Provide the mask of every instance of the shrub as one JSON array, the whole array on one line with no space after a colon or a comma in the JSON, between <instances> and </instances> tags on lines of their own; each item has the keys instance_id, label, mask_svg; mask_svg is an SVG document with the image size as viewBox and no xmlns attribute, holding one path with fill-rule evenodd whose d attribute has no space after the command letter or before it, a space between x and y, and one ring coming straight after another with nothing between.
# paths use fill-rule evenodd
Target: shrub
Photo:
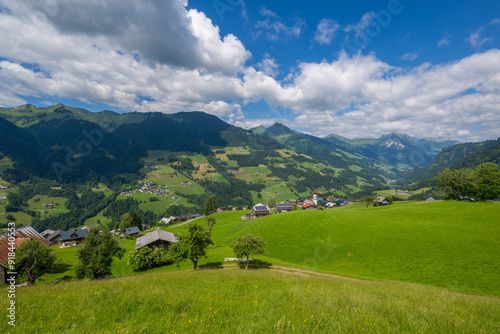
<instances>
[{"instance_id":1,"label":"shrub","mask_svg":"<svg viewBox=\"0 0 500 334\"><path fill-rule=\"evenodd\" d=\"M128 263L134 271L142 271L166 265L172 264L173 261L169 253L165 250L160 248L156 248L152 249L148 247L142 247L141 249L135 250L131 252L130 257Z\"/></svg>"}]
</instances>

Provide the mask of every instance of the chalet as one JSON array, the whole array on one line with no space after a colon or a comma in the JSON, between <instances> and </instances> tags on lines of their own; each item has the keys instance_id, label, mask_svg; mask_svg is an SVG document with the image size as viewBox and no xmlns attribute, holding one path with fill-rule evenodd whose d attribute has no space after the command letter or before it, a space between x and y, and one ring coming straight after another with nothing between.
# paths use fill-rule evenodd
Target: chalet
<instances>
[{"instance_id":1,"label":"chalet","mask_svg":"<svg viewBox=\"0 0 500 334\"><path fill-rule=\"evenodd\" d=\"M270 214L270 209L267 205L259 203L259 204L256 205L252 207L251 212L252 217L255 218L266 216Z\"/></svg>"},{"instance_id":2,"label":"chalet","mask_svg":"<svg viewBox=\"0 0 500 334\"><path fill-rule=\"evenodd\" d=\"M188 220L189 219L187 215L180 215L182 216L178 216L177 219L179 222L184 222Z\"/></svg>"},{"instance_id":3,"label":"chalet","mask_svg":"<svg viewBox=\"0 0 500 334\"><path fill-rule=\"evenodd\" d=\"M142 228L144 228L141 230L145 231L149 230L153 227L149 224L142 224Z\"/></svg>"},{"instance_id":4,"label":"chalet","mask_svg":"<svg viewBox=\"0 0 500 334\"><path fill-rule=\"evenodd\" d=\"M302 206L303 209L308 209L312 207L313 209L314 207L312 204L308 203L303 205Z\"/></svg>"},{"instance_id":5,"label":"chalet","mask_svg":"<svg viewBox=\"0 0 500 334\"><path fill-rule=\"evenodd\" d=\"M316 205L318 204L314 202L314 201L310 199L306 199L304 200L302 205L310 204L311 205Z\"/></svg>"},{"instance_id":6,"label":"chalet","mask_svg":"<svg viewBox=\"0 0 500 334\"><path fill-rule=\"evenodd\" d=\"M1 263L0 264L0 284L5 284L9 283L7 281L8 276L7 273L9 272L6 266Z\"/></svg>"},{"instance_id":7,"label":"chalet","mask_svg":"<svg viewBox=\"0 0 500 334\"><path fill-rule=\"evenodd\" d=\"M125 237L127 237L139 234L141 232L139 228L136 226L132 227L130 227L125 229L123 233Z\"/></svg>"},{"instance_id":8,"label":"chalet","mask_svg":"<svg viewBox=\"0 0 500 334\"><path fill-rule=\"evenodd\" d=\"M221 213L226 211L226 208L225 207L221 207L217 209L217 213Z\"/></svg>"},{"instance_id":9,"label":"chalet","mask_svg":"<svg viewBox=\"0 0 500 334\"><path fill-rule=\"evenodd\" d=\"M63 231L61 237L61 242L64 243L72 243L81 244L84 242L88 232L86 229L79 230L73 229L74 230L67 231Z\"/></svg>"},{"instance_id":10,"label":"chalet","mask_svg":"<svg viewBox=\"0 0 500 334\"><path fill-rule=\"evenodd\" d=\"M28 240L35 240L35 239L39 240L43 245L47 246L51 244L51 242L42 237L37 231L30 226L25 226L15 230L15 248L17 248L24 242ZM8 253L9 255L9 250L8 235L5 230L5 232L0 234L0 263L6 262L9 258Z\"/></svg>"},{"instance_id":11,"label":"chalet","mask_svg":"<svg viewBox=\"0 0 500 334\"><path fill-rule=\"evenodd\" d=\"M168 232L161 230L155 230L154 232L148 233L141 237L137 238L135 248L136 250L146 246L150 248L156 247L162 249L169 250L172 243L178 242L178 235Z\"/></svg>"},{"instance_id":12,"label":"chalet","mask_svg":"<svg viewBox=\"0 0 500 334\"><path fill-rule=\"evenodd\" d=\"M0 195L0 199L7 199L7 195Z\"/></svg>"},{"instance_id":13,"label":"chalet","mask_svg":"<svg viewBox=\"0 0 500 334\"><path fill-rule=\"evenodd\" d=\"M293 204L289 202L281 202L283 203L278 203L277 202L276 207L278 211L279 212L288 212L293 210Z\"/></svg>"},{"instance_id":14,"label":"chalet","mask_svg":"<svg viewBox=\"0 0 500 334\"><path fill-rule=\"evenodd\" d=\"M170 225L172 222L173 221L169 218L162 218L159 222L159 224Z\"/></svg>"},{"instance_id":15,"label":"chalet","mask_svg":"<svg viewBox=\"0 0 500 334\"><path fill-rule=\"evenodd\" d=\"M39 234L43 237L47 239L47 237L54 233L55 231L48 229L45 230Z\"/></svg>"},{"instance_id":16,"label":"chalet","mask_svg":"<svg viewBox=\"0 0 500 334\"><path fill-rule=\"evenodd\" d=\"M54 204L42 204L43 207L48 208L54 208Z\"/></svg>"},{"instance_id":17,"label":"chalet","mask_svg":"<svg viewBox=\"0 0 500 334\"><path fill-rule=\"evenodd\" d=\"M436 201L436 198L434 196L427 194L428 195L424 195L423 198L424 201Z\"/></svg>"},{"instance_id":18,"label":"chalet","mask_svg":"<svg viewBox=\"0 0 500 334\"><path fill-rule=\"evenodd\" d=\"M374 201L377 205L382 206L388 205L391 203L384 197L377 197Z\"/></svg>"},{"instance_id":19,"label":"chalet","mask_svg":"<svg viewBox=\"0 0 500 334\"><path fill-rule=\"evenodd\" d=\"M46 237L46 239L52 243L52 244L57 245L61 244L62 242L61 240L63 231L61 230L56 230L58 231L54 231L53 233Z\"/></svg>"}]
</instances>

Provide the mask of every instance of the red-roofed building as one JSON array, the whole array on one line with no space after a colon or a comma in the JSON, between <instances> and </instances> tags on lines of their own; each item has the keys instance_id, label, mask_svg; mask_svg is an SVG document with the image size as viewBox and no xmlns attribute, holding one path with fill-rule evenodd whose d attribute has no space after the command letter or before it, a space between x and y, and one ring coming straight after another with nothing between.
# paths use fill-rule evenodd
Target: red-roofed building
<instances>
[{"instance_id":1,"label":"red-roofed building","mask_svg":"<svg viewBox=\"0 0 500 334\"><path fill-rule=\"evenodd\" d=\"M15 238L16 239L15 244L16 249L24 242L31 239L37 239L41 241L42 245L51 245L51 242L42 237L37 231L30 226L26 226L18 229L16 229L16 233ZM9 249L8 241L8 237L7 232L3 232L5 233L0 234L0 262L4 262L8 260L8 252L9 254L8 247Z\"/></svg>"}]
</instances>

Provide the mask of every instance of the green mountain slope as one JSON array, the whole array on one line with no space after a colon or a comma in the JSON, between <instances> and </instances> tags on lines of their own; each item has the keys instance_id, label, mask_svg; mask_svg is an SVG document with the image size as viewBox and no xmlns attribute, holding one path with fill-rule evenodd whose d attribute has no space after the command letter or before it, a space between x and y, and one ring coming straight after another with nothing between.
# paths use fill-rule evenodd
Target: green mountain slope
<instances>
[{"instance_id":1,"label":"green mountain slope","mask_svg":"<svg viewBox=\"0 0 500 334\"><path fill-rule=\"evenodd\" d=\"M418 182L428 180L434 178L440 172L447 168L462 167L475 167L484 162L498 162L497 149L495 149L500 143L500 137L499 139L475 143L467 143L455 145L444 149L440 152L428 166L417 168L407 174L404 178L409 182ZM485 153L479 153L483 151Z\"/></svg>"}]
</instances>

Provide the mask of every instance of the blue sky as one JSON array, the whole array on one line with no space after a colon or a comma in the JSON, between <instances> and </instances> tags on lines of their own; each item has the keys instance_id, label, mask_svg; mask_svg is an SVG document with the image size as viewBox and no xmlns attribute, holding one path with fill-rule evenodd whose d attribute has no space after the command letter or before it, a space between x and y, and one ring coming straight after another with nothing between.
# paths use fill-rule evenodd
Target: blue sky
<instances>
[{"instance_id":1,"label":"blue sky","mask_svg":"<svg viewBox=\"0 0 500 334\"><path fill-rule=\"evenodd\" d=\"M98 0L90 2L82 0L61 0L34 2L26 0L0 0L0 26L4 34L0 38L0 105L8 107L29 103L42 106L60 102L94 111L108 109L120 112L137 111L159 111L169 113L180 111L201 110L218 116L235 125L248 128L261 124L268 126L278 121L295 129L320 136L334 133L348 137L376 137L394 130L420 137L439 137L464 141L481 140L500 137L500 2L491 0L479 1L305 1L171 0Z\"/></svg>"}]
</instances>

